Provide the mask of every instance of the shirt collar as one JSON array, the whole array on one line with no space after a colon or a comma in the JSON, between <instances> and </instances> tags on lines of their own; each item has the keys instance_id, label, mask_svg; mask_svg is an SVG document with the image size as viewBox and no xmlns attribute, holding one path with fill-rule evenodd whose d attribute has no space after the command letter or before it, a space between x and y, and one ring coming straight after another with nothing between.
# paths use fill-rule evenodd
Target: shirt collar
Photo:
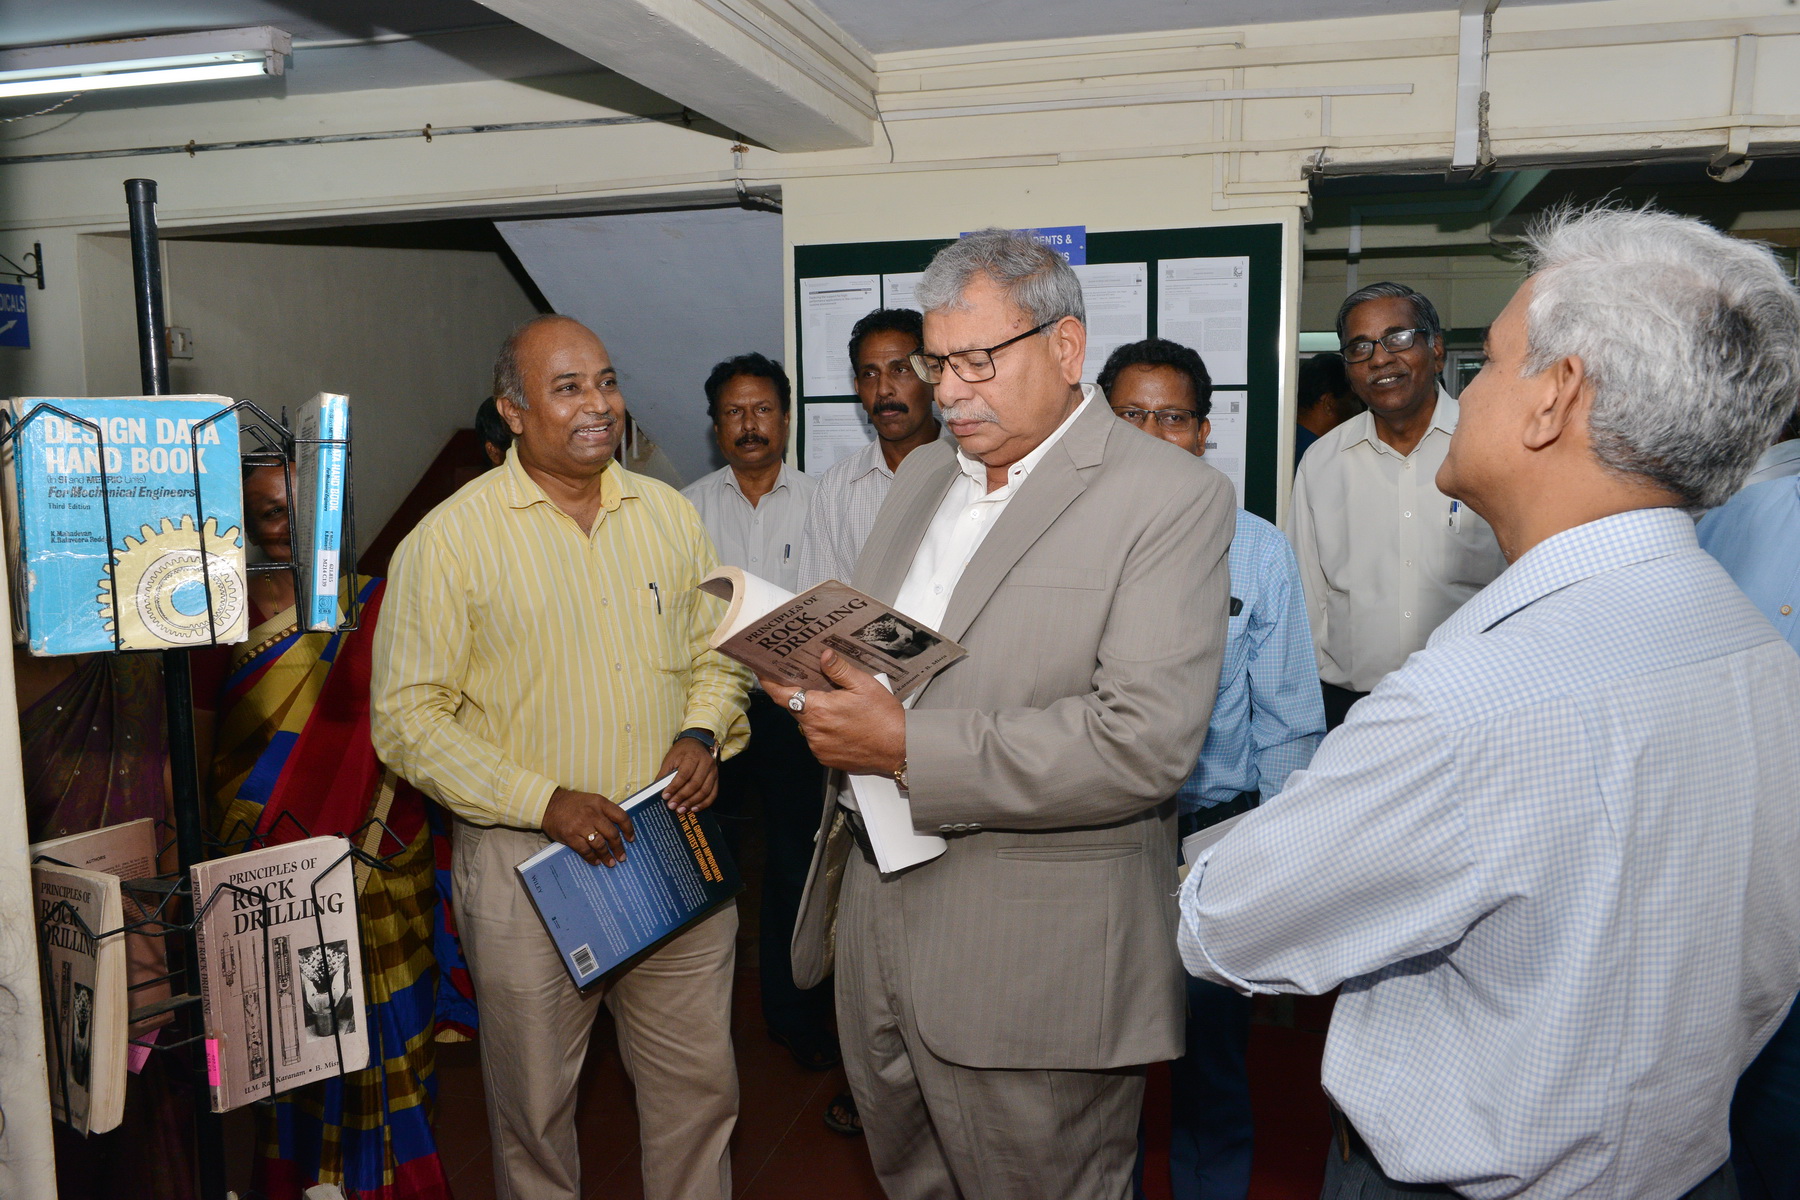
<instances>
[{"instance_id":1,"label":"shirt collar","mask_svg":"<svg viewBox=\"0 0 1800 1200\"><path fill-rule=\"evenodd\" d=\"M1082 383L1082 401L1047 438L1024 457L1008 468L1007 483L992 494L997 499L1003 494L1008 495L1025 480L1091 404L1098 391L1094 384ZM956 459L963 474L980 485L985 494L987 490L986 466L979 460L966 455L958 444L956 451Z\"/></svg>"},{"instance_id":2,"label":"shirt collar","mask_svg":"<svg viewBox=\"0 0 1800 1200\"><path fill-rule=\"evenodd\" d=\"M721 472L724 486L749 502L742 492L741 484L734 469L728 465ZM767 495L791 486L791 467L784 461L781 465L776 482Z\"/></svg>"},{"instance_id":3,"label":"shirt collar","mask_svg":"<svg viewBox=\"0 0 1800 1200\"><path fill-rule=\"evenodd\" d=\"M1399 455L1397 451L1380 440L1376 432L1375 420L1367 409L1351 419L1352 426L1338 449L1345 450L1365 441L1379 452ZM1457 423L1459 408L1457 400L1449 395L1440 384L1437 390L1437 398L1427 436L1432 431L1440 431L1447 435L1453 435Z\"/></svg>"},{"instance_id":4,"label":"shirt collar","mask_svg":"<svg viewBox=\"0 0 1800 1200\"><path fill-rule=\"evenodd\" d=\"M519 460L517 444L509 449L502 470L506 473L503 485L508 506L514 509L524 509L539 503L554 505L542 488L529 474ZM617 460L608 463L601 476L601 509L607 512L615 511L622 499L641 495L634 478Z\"/></svg>"},{"instance_id":5,"label":"shirt collar","mask_svg":"<svg viewBox=\"0 0 1800 1200\"><path fill-rule=\"evenodd\" d=\"M1521 610L1552 593L1606 572L1699 548L1691 518L1680 509L1663 507L1640 509L1596 520L1559 533L1535 546L1449 618L1433 633L1428 644L1489 630Z\"/></svg>"}]
</instances>

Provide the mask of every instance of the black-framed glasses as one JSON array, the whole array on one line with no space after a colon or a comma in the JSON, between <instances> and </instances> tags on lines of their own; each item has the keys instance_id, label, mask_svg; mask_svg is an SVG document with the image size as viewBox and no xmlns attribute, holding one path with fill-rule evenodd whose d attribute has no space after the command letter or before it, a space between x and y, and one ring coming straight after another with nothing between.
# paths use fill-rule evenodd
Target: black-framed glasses
<instances>
[{"instance_id":1,"label":"black-framed glasses","mask_svg":"<svg viewBox=\"0 0 1800 1200\"><path fill-rule=\"evenodd\" d=\"M998 351L1043 331L1063 318L1057 317L991 347L965 350L943 355L937 355L918 350L911 353L909 359L915 373L925 381L935 385L943 378L943 368L947 363L961 380L970 383L985 381L994 378L996 371L992 357Z\"/></svg>"},{"instance_id":2,"label":"black-framed glasses","mask_svg":"<svg viewBox=\"0 0 1800 1200\"><path fill-rule=\"evenodd\" d=\"M1343 344L1340 349L1344 360L1349 363L1363 362L1372 357L1377 342L1390 353L1399 353L1412 348L1419 334L1431 334L1431 330L1423 328L1396 330L1376 340L1359 339Z\"/></svg>"},{"instance_id":3,"label":"black-framed glasses","mask_svg":"<svg viewBox=\"0 0 1800 1200\"><path fill-rule=\"evenodd\" d=\"M1113 410L1117 416L1141 428L1145 427L1151 419L1163 430L1184 432L1193 429L1198 423L1200 415L1196 410L1173 409L1147 410L1133 407L1120 407Z\"/></svg>"}]
</instances>

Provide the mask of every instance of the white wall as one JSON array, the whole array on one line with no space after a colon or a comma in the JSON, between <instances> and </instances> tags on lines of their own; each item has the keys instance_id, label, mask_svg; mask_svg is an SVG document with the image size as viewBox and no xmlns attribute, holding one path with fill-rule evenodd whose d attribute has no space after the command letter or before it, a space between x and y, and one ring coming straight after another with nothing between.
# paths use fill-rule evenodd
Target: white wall
<instances>
[{"instance_id":1,"label":"white wall","mask_svg":"<svg viewBox=\"0 0 1800 1200\"><path fill-rule=\"evenodd\" d=\"M729 208L504 222L497 226L555 311L576 317L600 334L620 372L621 386L633 416L689 483L721 465L706 414L703 383L714 362L751 351L783 359L782 222L780 215Z\"/></svg>"},{"instance_id":2,"label":"white wall","mask_svg":"<svg viewBox=\"0 0 1800 1200\"><path fill-rule=\"evenodd\" d=\"M171 363L171 385L178 391L215 393L254 400L277 418L283 405L292 411L318 391L343 392L352 400L354 473L360 545L367 546L456 429L472 426L476 406L489 392L492 363L504 334L536 312L497 254L490 252L297 245L169 239L163 243L168 322L192 329L196 355ZM139 382L128 241L101 234L86 238L81 249L83 314L86 330L83 378L90 394L136 394Z\"/></svg>"}]
</instances>

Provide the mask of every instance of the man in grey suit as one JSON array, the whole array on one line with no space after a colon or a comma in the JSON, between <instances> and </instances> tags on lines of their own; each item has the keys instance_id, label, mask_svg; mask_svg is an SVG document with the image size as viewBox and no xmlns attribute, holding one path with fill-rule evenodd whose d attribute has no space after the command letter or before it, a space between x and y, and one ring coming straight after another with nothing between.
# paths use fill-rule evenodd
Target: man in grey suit
<instances>
[{"instance_id":1,"label":"man in grey suit","mask_svg":"<svg viewBox=\"0 0 1800 1200\"><path fill-rule=\"evenodd\" d=\"M835 771L792 950L797 983L809 986L836 967L839 1035L876 1170L890 1198L1113 1200L1128 1196L1146 1064L1181 1055L1183 999L1174 936L1174 796L1195 763L1208 722L1225 639L1233 489L1203 461L1115 420L1097 388L1079 383L1086 338L1080 283L1061 257L1012 232L985 229L941 250L919 285L925 339L914 368L931 383L957 446L936 442L907 456L859 560L854 583L969 650L904 706L851 663L826 659L835 688L799 692L765 679L770 695L791 705L818 758ZM842 772L892 776L909 802L914 829L946 838L943 855L895 875L878 873Z\"/></svg>"}]
</instances>

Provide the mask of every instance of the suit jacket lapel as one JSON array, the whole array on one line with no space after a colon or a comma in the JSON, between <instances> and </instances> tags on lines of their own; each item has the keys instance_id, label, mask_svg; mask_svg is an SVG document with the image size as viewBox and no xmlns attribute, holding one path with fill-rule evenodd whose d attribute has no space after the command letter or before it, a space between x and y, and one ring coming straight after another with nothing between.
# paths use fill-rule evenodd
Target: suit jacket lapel
<instances>
[{"instance_id":1,"label":"suit jacket lapel","mask_svg":"<svg viewBox=\"0 0 1800 1200\"><path fill-rule=\"evenodd\" d=\"M1106 438L1118 421L1097 387L1086 409L1031 473L965 569L951 598L940 633L953 640L960 640L1011 569L1086 487L1083 471L1101 463Z\"/></svg>"},{"instance_id":2,"label":"suit jacket lapel","mask_svg":"<svg viewBox=\"0 0 1800 1200\"><path fill-rule=\"evenodd\" d=\"M933 518L952 480L960 473L953 448L941 440L912 451L902 463L859 559L852 583L858 589L890 605L895 600Z\"/></svg>"}]
</instances>

